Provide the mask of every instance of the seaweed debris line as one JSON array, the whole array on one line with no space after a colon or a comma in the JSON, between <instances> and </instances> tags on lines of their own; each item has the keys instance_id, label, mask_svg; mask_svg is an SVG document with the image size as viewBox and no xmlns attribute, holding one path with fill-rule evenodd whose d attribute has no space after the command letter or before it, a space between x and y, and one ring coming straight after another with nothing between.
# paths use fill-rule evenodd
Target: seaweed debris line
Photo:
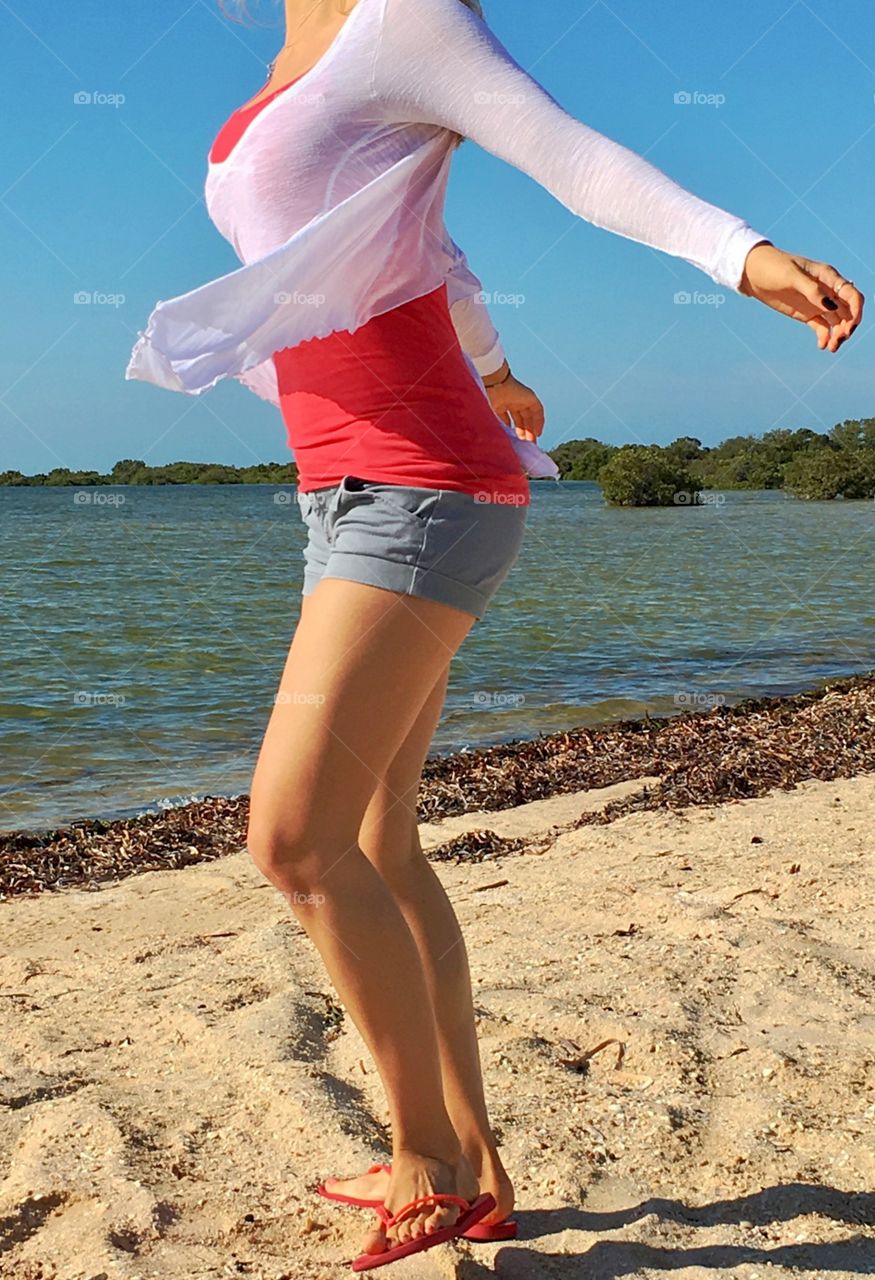
<instances>
[{"instance_id":1,"label":"seaweed debris line","mask_svg":"<svg viewBox=\"0 0 875 1280\"><path fill-rule=\"evenodd\" d=\"M638 810L676 810L758 797L814 779L825 781L875 772L875 674L835 681L813 691L782 698L758 699L666 719L625 721L430 759L426 766L419 798L419 816L425 823L472 812L497 812L551 797L646 779L651 783L580 817L581 824L606 823ZM184 867L236 853L244 846L249 798L210 797L202 801L116 821L82 820L48 832L0 832L0 899L72 887L94 887L138 873Z\"/></svg>"}]
</instances>

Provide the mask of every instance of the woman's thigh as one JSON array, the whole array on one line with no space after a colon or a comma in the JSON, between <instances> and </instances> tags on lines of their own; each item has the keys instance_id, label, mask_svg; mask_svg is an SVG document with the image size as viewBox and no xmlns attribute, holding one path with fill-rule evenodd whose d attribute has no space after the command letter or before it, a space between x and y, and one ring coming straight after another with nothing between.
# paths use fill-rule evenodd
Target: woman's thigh
<instances>
[{"instance_id":1,"label":"woman's thigh","mask_svg":"<svg viewBox=\"0 0 875 1280\"><path fill-rule=\"evenodd\" d=\"M251 793L250 848L272 858L333 851L336 856L356 844L361 823L372 795L414 727L437 682L473 624L475 616L443 604L341 579L324 579L307 598L288 655L254 775Z\"/></svg>"}]
</instances>

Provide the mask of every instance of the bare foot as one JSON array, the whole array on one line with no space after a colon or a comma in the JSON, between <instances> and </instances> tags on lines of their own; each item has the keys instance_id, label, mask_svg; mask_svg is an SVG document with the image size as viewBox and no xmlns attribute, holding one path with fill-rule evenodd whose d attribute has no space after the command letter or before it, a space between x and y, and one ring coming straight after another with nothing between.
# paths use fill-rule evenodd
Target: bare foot
<instances>
[{"instance_id":1,"label":"bare foot","mask_svg":"<svg viewBox=\"0 0 875 1280\"><path fill-rule=\"evenodd\" d=\"M501 1161L497 1149L466 1148L465 1153L479 1182L480 1193L491 1193L496 1202L496 1208L482 1220L485 1225L501 1222L512 1213L515 1201L513 1185ZM383 1170L346 1179L329 1178L324 1181L327 1190L357 1199L384 1202L390 1186L390 1174Z\"/></svg>"},{"instance_id":2,"label":"bare foot","mask_svg":"<svg viewBox=\"0 0 875 1280\"><path fill-rule=\"evenodd\" d=\"M477 1179L468 1160L462 1155L454 1165L406 1151L394 1158L384 1203L390 1213L396 1213L412 1201L433 1194L448 1194L460 1196L469 1202L478 1196ZM455 1204L437 1205L431 1204L411 1213L387 1232L379 1219L365 1239L362 1250L366 1253L376 1253L424 1236L455 1223L461 1211Z\"/></svg>"},{"instance_id":3,"label":"bare foot","mask_svg":"<svg viewBox=\"0 0 875 1280\"><path fill-rule=\"evenodd\" d=\"M333 1194L339 1194L359 1200L368 1200L382 1203L388 1191L390 1176L388 1172L379 1171L374 1173L369 1173L346 1179L335 1178L326 1178L324 1183L325 1189Z\"/></svg>"},{"instance_id":4,"label":"bare foot","mask_svg":"<svg viewBox=\"0 0 875 1280\"><path fill-rule=\"evenodd\" d=\"M515 1196L513 1184L503 1165L496 1148L486 1150L465 1150L478 1181L481 1193L490 1193L496 1201L496 1208L481 1220L482 1225L492 1225L503 1221L511 1215L515 1202Z\"/></svg>"}]
</instances>

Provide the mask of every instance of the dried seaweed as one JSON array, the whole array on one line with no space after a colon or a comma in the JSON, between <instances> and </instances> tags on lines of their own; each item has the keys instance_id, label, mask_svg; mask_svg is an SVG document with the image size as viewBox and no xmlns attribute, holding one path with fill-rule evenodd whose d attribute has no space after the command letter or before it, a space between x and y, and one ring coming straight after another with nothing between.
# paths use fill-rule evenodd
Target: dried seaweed
<instances>
[{"instance_id":1,"label":"dried seaweed","mask_svg":"<svg viewBox=\"0 0 875 1280\"><path fill-rule=\"evenodd\" d=\"M625 1058L626 1048L625 1042L615 1038L610 1038L602 1041L591 1049L581 1050L580 1046L573 1041L566 1039L560 1042L559 1048L565 1052L566 1056L558 1059L559 1064L579 1074L587 1074L592 1057L613 1045L617 1045L617 1053L615 1065L615 1071L620 1069Z\"/></svg>"},{"instance_id":2,"label":"dried seaweed","mask_svg":"<svg viewBox=\"0 0 875 1280\"><path fill-rule=\"evenodd\" d=\"M817 690L784 698L748 700L735 706L659 720L622 721L428 760L419 796L419 816L424 822L473 811L497 811L555 795L598 788L647 776L660 782L579 818L576 825L608 823L630 812L660 809L678 810L759 796L812 779L831 780L875 771L875 674L836 681ZM91 888L141 872L182 867L238 852L245 844L249 798L208 797L198 802L118 821L83 820L43 833L20 831L0 833L0 899L71 887ZM434 860L479 861L531 845L482 831L459 836L429 853Z\"/></svg>"},{"instance_id":3,"label":"dried seaweed","mask_svg":"<svg viewBox=\"0 0 875 1280\"><path fill-rule=\"evenodd\" d=\"M504 855L520 852L531 845L531 841L520 838L505 838L488 829L479 829L463 833L429 851L428 857L434 861L451 861L455 863L479 863Z\"/></svg>"},{"instance_id":4,"label":"dried seaweed","mask_svg":"<svg viewBox=\"0 0 875 1280\"><path fill-rule=\"evenodd\" d=\"M142 872L180 868L239 851L244 842L248 811L248 798L209 797L202 801L118 821L85 820L42 833L20 832L0 833L0 898L70 887L90 887Z\"/></svg>"}]
</instances>

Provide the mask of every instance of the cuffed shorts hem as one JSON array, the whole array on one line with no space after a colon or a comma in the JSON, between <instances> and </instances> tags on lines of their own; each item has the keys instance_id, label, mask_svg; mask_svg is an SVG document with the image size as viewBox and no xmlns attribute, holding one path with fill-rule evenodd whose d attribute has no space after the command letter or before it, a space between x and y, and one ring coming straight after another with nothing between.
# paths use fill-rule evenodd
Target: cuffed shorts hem
<instances>
[{"instance_id":1,"label":"cuffed shorts hem","mask_svg":"<svg viewBox=\"0 0 875 1280\"><path fill-rule=\"evenodd\" d=\"M357 582L402 594L423 597L458 609L482 619L491 596L431 569L422 569L361 553L334 553L325 572L318 576L306 575L302 594L310 594L320 580L333 578Z\"/></svg>"}]
</instances>

